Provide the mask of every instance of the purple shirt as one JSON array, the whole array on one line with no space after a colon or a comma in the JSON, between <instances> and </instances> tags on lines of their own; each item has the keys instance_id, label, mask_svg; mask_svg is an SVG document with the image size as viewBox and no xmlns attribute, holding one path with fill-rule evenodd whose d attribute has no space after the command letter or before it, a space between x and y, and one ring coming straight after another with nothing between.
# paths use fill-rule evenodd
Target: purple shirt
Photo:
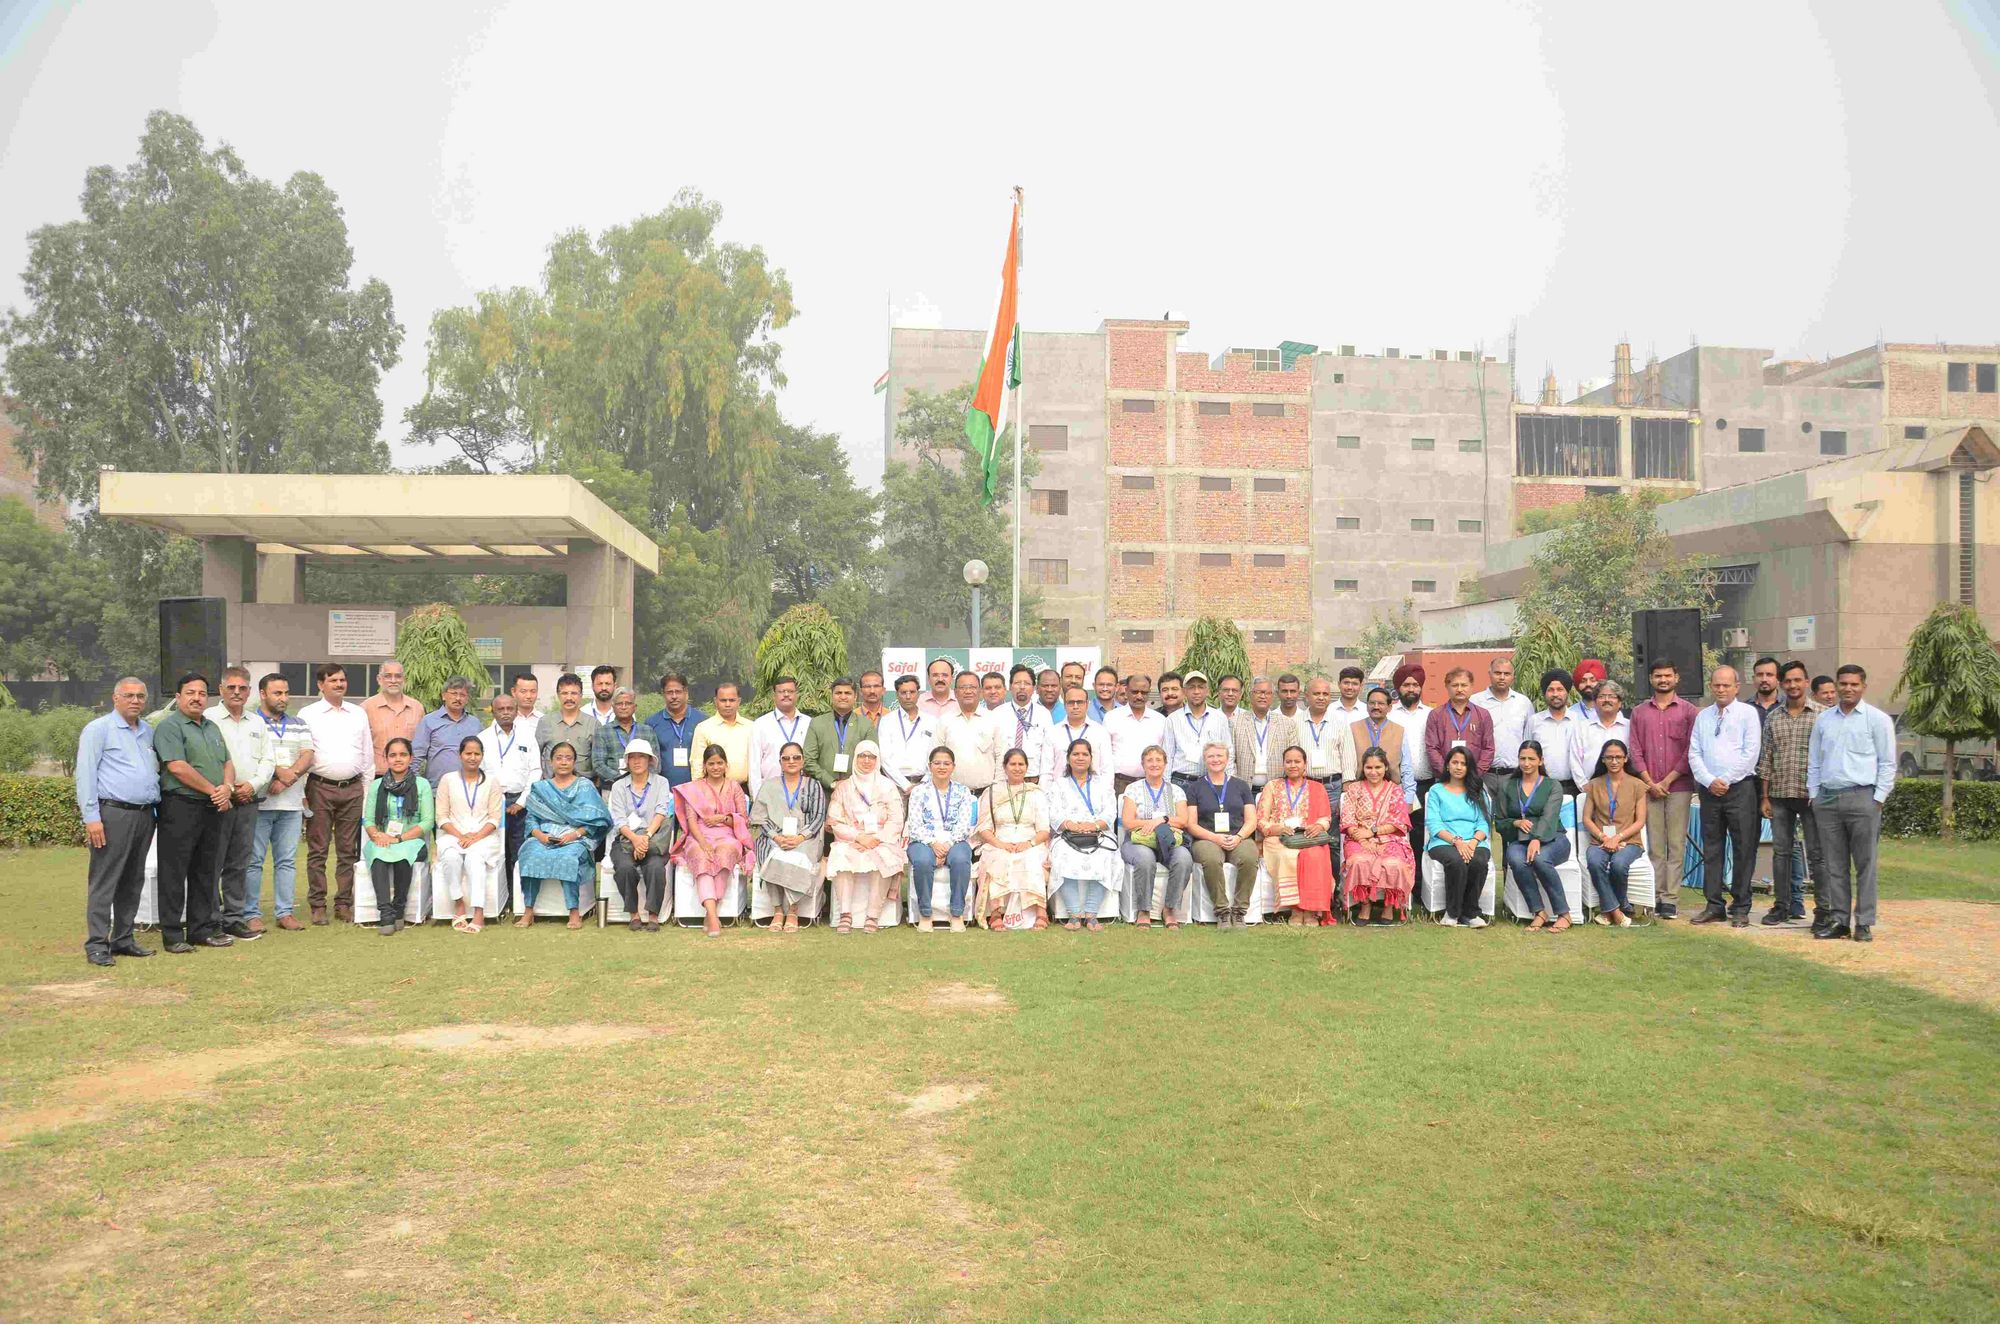
<instances>
[{"instance_id":1,"label":"purple shirt","mask_svg":"<svg viewBox=\"0 0 2000 1324\"><path fill-rule=\"evenodd\" d=\"M1633 769L1654 782L1663 782L1670 792L1693 791L1696 787L1689 763L1692 732L1699 709L1683 697L1675 695L1671 703L1663 710L1649 697L1633 709L1630 721L1631 751Z\"/></svg>"}]
</instances>

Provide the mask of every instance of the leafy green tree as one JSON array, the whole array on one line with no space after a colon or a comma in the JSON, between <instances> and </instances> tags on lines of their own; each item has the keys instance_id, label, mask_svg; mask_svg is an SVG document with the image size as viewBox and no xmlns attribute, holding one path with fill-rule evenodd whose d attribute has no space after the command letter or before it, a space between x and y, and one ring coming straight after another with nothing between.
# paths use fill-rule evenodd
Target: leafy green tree
<instances>
[{"instance_id":1,"label":"leafy green tree","mask_svg":"<svg viewBox=\"0 0 2000 1324\"><path fill-rule=\"evenodd\" d=\"M1404 650L1416 642L1420 630L1414 612L1414 600L1406 597L1396 610L1386 615L1379 611L1372 614L1369 624L1363 628L1357 643L1359 655L1358 664L1366 671L1370 670L1384 657Z\"/></svg>"},{"instance_id":2,"label":"leafy green tree","mask_svg":"<svg viewBox=\"0 0 2000 1324\"><path fill-rule=\"evenodd\" d=\"M33 764L39 748L40 733L35 715L18 707L0 708L0 772L23 772Z\"/></svg>"},{"instance_id":3,"label":"leafy green tree","mask_svg":"<svg viewBox=\"0 0 2000 1324\"><path fill-rule=\"evenodd\" d=\"M785 423L780 430L780 462L774 465L760 486L755 524L774 573L774 608L781 611L804 602L820 602L839 624L855 656L865 657L880 653L882 640L876 624L880 575L875 544L879 529L880 497L855 485L846 454L836 435Z\"/></svg>"},{"instance_id":4,"label":"leafy green tree","mask_svg":"<svg viewBox=\"0 0 2000 1324\"><path fill-rule=\"evenodd\" d=\"M1215 685L1226 675L1234 675L1248 682L1251 674L1244 637L1234 622L1223 617L1205 616L1194 621L1186 637L1183 654L1175 669L1184 672L1200 668Z\"/></svg>"},{"instance_id":5,"label":"leafy green tree","mask_svg":"<svg viewBox=\"0 0 2000 1324\"><path fill-rule=\"evenodd\" d=\"M490 674L473 644L464 620L454 608L445 604L429 604L409 612L398 625L395 654L405 668L407 692L428 709L439 705L446 680L459 674L471 681L473 700L479 698L489 686Z\"/></svg>"},{"instance_id":6,"label":"leafy green tree","mask_svg":"<svg viewBox=\"0 0 2000 1324\"><path fill-rule=\"evenodd\" d=\"M375 472L387 467L377 386L381 372L396 363L401 336L387 287L377 279L351 289L352 254L337 197L319 176L302 171L280 185L255 177L228 145L209 149L190 121L164 111L149 115L136 162L122 169L99 165L86 173L79 218L33 231L23 283L29 305L0 324L18 446L36 470L41 490L94 509L99 466L145 471L270 472Z\"/></svg>"},{"instance_id":7,"label":"leafy green tree","mask_svg":"<svg viewBox=\"0 0 2000 1324\"><path fill-rule=\"evenodd\" d=\"M1659 530L1654 511L1661 499L1651 494L1617 494L1581 502L1576 518L1556 528L1531 563L1529 584L1518 603L1519 620L1529 624L1546 617L1566 632L1579 655L1600 657L1615 676L1628 677L1632 669L1631 617L1636 610L1697 606L1707 615L1715 610L1711 577L1694 558L1675 555L1669 538Z\"/></svg>"},{"instance_id":8,"label":"leafy green tree","mask_svg":"<svg viewBox=\"0 0 2000 1324\"><path fill-rule=\"evenodd\" d=\"M1517 634L1513 659L1517 686L1530 695L1538 707L1546 706L1538 687L1540 677L1553 669L1572 670L1583 656L1561 620L1544 612L1525 622Z\"/></svg>"},{"instance_id":9,"label":"leafy green tree","mask_svg":"<svg viewBox=\"0 0 2000 1324\"><path fill-rule=\"evenodd\" d=\"M765 632L756 653L755 694L743 711L759 715L772 709L771 692L778 677L789 676L798 681L800 709L814 715L831 710L830 683L848 671L848 652L840 626L822 605L804 602L787 610Z\"/></svg>"},{"instance_id":10,"label":"leafy green tree","mask_svg":"<svg viewBox=\"0 0 2000 1324\"><path fill-rule=\"evenodd\" d=\"M40 523L26 504L15 498L0 499L0 671L32 679L51 667L64 674L79 674L99 664L103 659L102 631L107 580L95 559L75 555L69 537Z\"/></svg>"},{"instance_id":11,"label":"leafy green tree","mask_svg":"<svg viewBox=\"0 0 2000 1324\"><path fill-rule=\"evenodd\" d=\"M1939 603L1906 642L1904 668L1892 697L1905 700L1904 725L1920 734L1945 741L1941 812L1941 837L1948 840L1955 835L1954 780L1956 743L2000 736L2000 653L1974 608L1955 602Z\"/></svg>"},{"instance_id":12,"label":"leafy green tree","mask_svg":"<svg viewBox=\"0 0 2000 1324\"><path fill-rule=\"evenodd\" d=\"M90 708L77 705L61 705L46 709L37 716L37 739L42 752L57 763L65 776L73 775L80 737L84 727L99 714Z\"/></svg>"}]
</instances>

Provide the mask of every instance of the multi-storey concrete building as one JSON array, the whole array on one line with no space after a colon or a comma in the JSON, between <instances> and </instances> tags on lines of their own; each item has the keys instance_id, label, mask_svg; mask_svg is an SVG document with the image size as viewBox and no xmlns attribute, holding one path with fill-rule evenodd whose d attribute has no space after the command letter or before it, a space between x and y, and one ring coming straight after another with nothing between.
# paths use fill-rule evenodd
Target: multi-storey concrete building
<instances>
[{"instance_id":1,"label":"multi-storey concrete building","mask_svg":"<svg viewBox=\"0 0 2000 1324\"><path fill-rule=\"evenodd\" d=\"M1379 351L1294 344L1205 355L1179 348L1189 323L1174 318L1106 321L1095 332L1023 335L1026 437L1039 459L1023 525L1023 571L1060 639L1099 645L1120 668L1155 668L1178 653L1193 618L1219 613L1240 623L1256 667L1351 657L1369 620L1412 601L1419 610L1453 606L1489 544L1512 537L1522 513L1617 490L1655 489L1672 498L1752 481L2000 415L2000 347L1881 346L1823 363L1771 363L1768 350L1697 347L1634 373L1626 347L1616 349L1612 384L1562 403L1551 379L1537 404L1516 404L1510 365L1470 350ZM908 391L945 391L972 379L984 342L980 331L898 327L891 333L886 459L897 463L896 422Z\"/></svg>"}]
</instances>

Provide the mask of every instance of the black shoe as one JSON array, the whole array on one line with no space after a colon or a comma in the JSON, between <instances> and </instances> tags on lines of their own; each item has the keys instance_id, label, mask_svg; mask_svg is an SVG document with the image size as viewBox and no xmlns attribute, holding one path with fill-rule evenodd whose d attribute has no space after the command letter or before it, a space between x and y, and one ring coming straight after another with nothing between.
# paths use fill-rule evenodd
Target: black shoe
<instances>
[{"instance_id":1,"label":"black shoe","mask_svg":"<svg viewBox=\"0 0 2000 1324\"><path fill-rule=\"evenodd\" d=\"M1803 921L1807 918L1803 907L1795 907L1788 918L1793 922Z\"/></svg>"},{"instance_id":2,"label":"black shoe","mask_svg":"<svg viewBox=\"0 0 2000 1324\"><path fill-rule=\"evenodd\" d=\"M1664 905L1655 907L1654 918L1660 921L1674 921L1678 919L1677 907L1672 905Z\"/></svg>"},{"instance_id":3,"label":"black shoe","mask_svg":"<svg viewBox=\"0 0 2000 1324\"><path fill-rule=\"evenodd\" d=\"M152 950L133 942L115 945L111 949L113 955L137 958L147 958L157 954Z\"/></svg>"},{"instance_id":4,"label":"black shoe","mask_svg":"<svg viewBox=\"0 0 2000 1324\"><path fill-rule=\"evenodd\" d=\"M218 932L210 935L198 941L196 945L218 948L225 948L234 945L235 939L225 933Z\"/></svg>"},{"instance_id":5,"label":"black shoe","mask_svg":"<svg viewBox=\"0 0 2000 1324\"><path fill-rule=\"evenodd\" d=\"M1855 925L1852 930L1852 940L1856 942L1873 942L1872 925Z\"/></svg>"},{"instance_id":6,"label":"black shoe","mask_svg":"<svg viewBox=\"0 0 2000 1324\"><path fill-rule=\"evenodd\" d=\"M171 941L164 944L163 951L172 954L186 954L195 951L195 947L184 941Z\"/></svg>"},{"instance_id":7,"label":"black shoe","mask_svg":"<svg viewBox=\"0 0 2000 1324\"><path fill-rule=\"evenodd\" d=\"M1729 919L1730 928L1745 928L1749 927L1749 919L1746 913L1743 915L1732 915Z\"/></svg>"},{"instance_id":8,"label":"black shoe","mask_svg":"<svg viewBox=\"0 0 2000 1324\"><path fill-rule=\"evenodd\" d=\"M1789 913L1773 907L1762 916L1760 923L1764 926L1771 927L1778 926L1788 923L1790 919Z\"/></svg>"},{"instance_id":9,"label":"black shoe","mask_svg":"<svg viewBox=\"0 0 2000 1324\"><path fill-rule=\"evenodd\" d=\"M115 961L112 954L108 951L91 951L86 953L87 960L92 966L109 967L115 966Z\"/></svg>"},{"instance_id":10,"label":"black shoe","mask_svg":"<svg viewBox=\"0 0 2000 1324\"><path fill-rule=\"evenodd\" d=\"M1836 924L1829 927L1817 930L1812 933L1813 938L1822 940L1831 939L1844 939L1851 936L1851 932L1848 926L1844 924Z\"/></svg>"},{"instance_id":11,"label":"black shoe","mask_svg":"<svg viewBox=\"0 0 2000 1324\"><path fill-rule=\"evenodd\" d=\"M385 937L394 936L397 931L396 925L392 922L383 922L378 925L378 931L379 935Z\"/></svg>"},{"instance_id":12,"label":"black shoe","mask_svg":"<svg viewBox=\"0 0 2000 1324\"><path fill-rule=\"evenodd\" d=\"M264 936L263 930L251 930L246 923L237 923L227 927L225 932L236 941L243 942L254 941Z\"/></svg>"},{"instance_id":13,"label":"black shoe","mask_svg":"<svg viewBox=\"0 0 2000 1324\"><path fill-rule=\"evenodd\" d=\"M1724 921L1727 917L1726 912L1712 907L1705 907L1688 921L1695 925L1707 924Z\"/></svg>"}]
</instances>

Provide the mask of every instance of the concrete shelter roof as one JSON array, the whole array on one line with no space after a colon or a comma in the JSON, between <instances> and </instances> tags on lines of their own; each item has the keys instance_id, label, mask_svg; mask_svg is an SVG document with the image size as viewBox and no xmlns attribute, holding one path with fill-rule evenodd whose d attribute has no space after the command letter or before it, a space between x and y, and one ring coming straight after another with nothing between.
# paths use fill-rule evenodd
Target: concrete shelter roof
<instances>
[{"instance_id":1,"label":"concrete shelter roof","mask_svg":"<svg viewBox=\"0 0 2000 1324\"><path fill-rule=\"evenodd\" d=\"M565 475L382 475L131 473L106 470L100 474L99 511L105 515L196 538L240 538L256 543L259 551L317 558L369 558L415 562L461 561L469 565L563 557L577 540L608 547L648 572L658 572L659 547L576 480Z\"/></svg>"}]
</instances>

